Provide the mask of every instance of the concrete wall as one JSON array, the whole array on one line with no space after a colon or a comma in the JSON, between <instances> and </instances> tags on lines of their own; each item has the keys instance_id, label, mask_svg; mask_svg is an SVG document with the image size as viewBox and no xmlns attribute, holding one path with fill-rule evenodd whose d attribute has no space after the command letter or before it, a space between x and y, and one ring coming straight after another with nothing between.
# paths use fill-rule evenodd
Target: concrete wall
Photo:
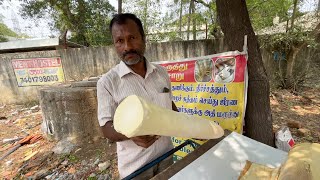
<instances>
[{"instance_id":1,"label":"concrete wall","mask_svg":"<svg viewBox=\"0 0 320 180\"><path fill-rule=\"evenodd\" d=\"M167 42L162 43L158 43L148 44L147 47L146 54L145 54L147 59L151 61L164 61L175 60L179 59L196 57L224 52L227 49L222 39L220 40L209 40L189 41Z\"/></svg>"},{"instance_id":2,"label":"concrete wall","mask_svg":"<svg viewBox=\"0 0 320 180\"><path fill-rule=\"evenodd\" d=\"M78 48L58 51L62 59L63 63L65 76L67 81L74 80L81 80L86 78L103 74L107 72L111 68L120 62L112 45L107 47L85 48ZM158 61L166 61L186 58L191 57L195 57L213 54L220 52L222 52L227 48L223 46L223 41L219 40L202 40L200 41L188 41L170 42L147 44L145 56L148 60L153 62Z\"/></svg>"},{"instance_id":3,"label":"concrete wall","mask_svg":"<svg viewBox=\"0 0 320 180\"><path fill-rule=\"evenodd\" d=\"M103 74L119 62L117 55L112 46L107 47L85 48L78 48L63 50L58 51L61 57L63 65L65 77L67 81L75 80L76 81L82 80L86 78L95 76Z\"/></svg>"},{"instance_id":4,"label":"concrete wall","mask_svg":"<svg viewBox=\"0 0 320 180\"><path fill-rule=\"evenodd\" d=\"M18 87L14 72L11 63L11 59L20 58L52 57L61 57L63 65L65 77L66 81L78 81L87 78L103 74L118 63L119 60L112 45L107 47L85 48L79 48L63 50L20 53L0 54L0 85L1 89L0 98L0 103L23 103L32 100L37 100L37 89L41 88L41 86L25 87ZM191 41L169 42L149 44L148 43L145 56L150 61L167 61L201 56L224 52L226 49L223 40L202 40L198 41ZM266 50L262 50L263 60L272 83L275 78L275 68L278 64L273 59L273 54ZM303 57L307 57L305 54Z\"/></svg>"},{"instance_id":5,"label":"concrete wall","mask_svg":"<svg viewBox=\"0 0 320 180\"><path fill-rule=\"evenodd\" d=\"M305 48L301 50L297 56L294 66L293 71L293 75L295 79L304 79L303 85L311 87L320 87L320 77L318 74L320 67L320 49L315 49ZM283 69L282 71L286 69L286 60L274 60L274 52L266 49L261 49L262 59L268 75L271 87L272 88L276 88L280 86L280 73L279 68L282 67Z\"/></svg>"}]
</instances>

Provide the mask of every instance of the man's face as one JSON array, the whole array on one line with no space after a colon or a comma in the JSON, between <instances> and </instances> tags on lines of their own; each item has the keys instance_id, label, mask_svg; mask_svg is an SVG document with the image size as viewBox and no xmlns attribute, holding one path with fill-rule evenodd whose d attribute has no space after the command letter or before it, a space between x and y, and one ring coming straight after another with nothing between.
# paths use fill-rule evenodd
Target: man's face
<instances>
[{"instance_id":1,"label":"man's face","mask_svg":"<svg viewBox=\"0 0 320 180\"><path fill-rule=\"evenodd\" d=\"M143 60L145 48L145 42L141 35L139 31L138 25L132 20L128 19L125 24L113 24L112 28L112 32L113 42L115 46L116 51L121 60L128 65L133 65L138 63Z\"/></svg>"}]
</instances>

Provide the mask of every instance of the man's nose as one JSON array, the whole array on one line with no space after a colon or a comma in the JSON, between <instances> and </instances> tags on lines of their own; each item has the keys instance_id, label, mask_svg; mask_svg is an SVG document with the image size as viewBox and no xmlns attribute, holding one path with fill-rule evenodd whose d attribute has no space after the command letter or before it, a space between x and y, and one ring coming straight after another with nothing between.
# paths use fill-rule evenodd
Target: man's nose
<instances>
[{"instance_id":1,"label":"man's nose","mask_svg":"<svg viewBox=\"0 0 320 180\"><path fill-rule=\"evenodd\" d=\"M129 51L133 49L132 43L128 40L126 41L125 42L125 48L124 49L125 51Z\"/></svg>"}]
</instances>

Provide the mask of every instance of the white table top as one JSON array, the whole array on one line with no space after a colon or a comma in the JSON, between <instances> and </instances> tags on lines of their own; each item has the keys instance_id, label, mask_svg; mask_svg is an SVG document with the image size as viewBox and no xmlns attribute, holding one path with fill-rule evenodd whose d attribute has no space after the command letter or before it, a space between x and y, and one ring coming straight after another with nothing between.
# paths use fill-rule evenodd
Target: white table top
<instances>
[{"instance_id":1,"label":"white table top","mask_svg":"<svg viewBox=\"0 0 320 180\"><path fill-rule=\"evenodd\" d=\"M246 137L237 133L233 132L201 156L170 178L170 180L207 180L211 179L226 180L235 180L239 178L240 173L244 167L247 160L257 163L265 165L269 167L279 167L287 158L287 152L282 151L266 145Z\"/></svg>"}]
</instances>

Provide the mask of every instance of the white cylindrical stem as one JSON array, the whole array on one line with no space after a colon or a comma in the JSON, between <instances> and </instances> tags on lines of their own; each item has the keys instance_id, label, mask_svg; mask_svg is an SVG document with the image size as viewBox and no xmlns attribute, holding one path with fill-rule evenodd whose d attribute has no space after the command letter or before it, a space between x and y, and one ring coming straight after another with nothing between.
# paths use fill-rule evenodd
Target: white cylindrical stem
<instances>
[{"instance_id":1,"label":"white cylindrical stem","mask_svg":"<svg viewBox=\"0 0 320 180\"><path fill-rule=\"evenodd\" d=\"M114 117L114 127L116 131L130 138L132 137L146 135L152 135L171 136L189 138L208 139L212 139L219 138L224 135L224 130L217 124L215 122L198 117L185 114L173 111L172 110L163 108L147 101L142 98L135 95L131 95L122 101L116 110Z\"/></svg>"}]
</instances>

